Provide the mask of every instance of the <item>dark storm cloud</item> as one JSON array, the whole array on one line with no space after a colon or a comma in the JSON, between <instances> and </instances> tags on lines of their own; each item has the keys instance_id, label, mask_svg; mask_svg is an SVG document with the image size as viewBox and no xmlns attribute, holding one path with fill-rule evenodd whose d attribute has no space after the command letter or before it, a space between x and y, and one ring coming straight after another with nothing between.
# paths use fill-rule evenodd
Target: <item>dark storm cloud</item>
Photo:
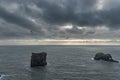
<instances>
[{"instance_id":1,"label":"dark storm cloud","mask_svg":"<svg viewBox=\"0 0 120 80\"><path fill-rule=\"evenodd\" d=\"M41 19L47 23L55 25L73 24L73 25L93 27L100 26L104 25L110 27L114 26L115 27L119 27L120 23L120 19L119 15L120 13L119 6L112 8L112 6L109 10L105 9L101 10L96 10L96 4L97 4L99 0L56 0L41 0L37 1L37 0L32 1L30 0L31 1L26 1L26 2L33 3L40 9L42 10L42 13L36 12L32 9L29 9L27 5L29 4L22 3L24 4L24 9L26 10L24 14L26 14ZM0 8L0 16L5 20L8 22L19 25L25 28L34 29L32 30L37 29L33 27L36 26L36 25L29 20L24 17L26 16L23 16L8 12L8 11L1 7ZM18 1L18 2L22 2L23 1ZM24 3L25 1L23 0Z\"/></svg>"},{"instance_id":2,"label":"dark storm cloud","mask_svg":"<svg viewBox=\"0 0 120 80\"><path fill-rule=\"evenodd\" d=\"M120 19L119 15L120 13L120 9L119 11L120 6L119 6L112 8L112 7L107 10L108 9L98 10L96 9L96 5L98 1L99 0L66 0L59 2L60 1L58 0L58 2L54 3L54 0L53 1L53 3L50 3L50 0L40 0L37 4L37 6L43 10L43 12L42 16L40 16L42 19L51 24L55 24L59 25L70 24L81 26L86 26L90 27L103 26L103 25L114 28L114 27L118 28L120 24Z\"/></svg>"},{"instance_id":3,"label":"dark storm cloud","mask_svg":"<svg viewBox=\"0 0 120 80\"><path fill-rule=\"evenodd\" d=\"M110 27L114 26L115 27L119 27L120 23L120 19L119 15L120 13L120 9L119 11L120 6L115 7L115 5L113 9L112 6L109 10L105 9L98 11L100 10L96 10L96 5L99 0L56 0L38 0L40 1L34 0L35 1L28 0L30 1L26 1L26 2L33 3L39 7L42 11L42 13L36 12L33 10L28 8L27 5L29 4L24 4L24 6L23 6L26 11L24 14L31 15L31 16L33 15L40 19L42 19L47 23L55 25L54 24L60 25L69 24L71 24L81 26L98 26L105 25L109 27L110 25ZM22 27L35 30L34 26L37 26L34 23L23 16L13 13L11 13L3 8L4 7L0 7L0 17L7 21L8 22L19 25ZM22 1L17 1L20 2L25 2L24 0L20 0ZM13 1L15 0L10 0Z\"/></svg>"},{"instance_id":4,"label":"dark storm cloud","mask_svg":"<svg viewBox=\"0 0 120 80\"><path fill-rule=\"evenodd\" d=\"M5 23L0 23L0 40L3 39L16 39L23 38L21 39L32 38L37 38L35 39L40 38L45 37L40 35L44 35L43 34L33 31L32 32L28 29L26 29L16 25L4 22Z\"/></svg>"},{"instance_id":5,"label":"dark storm cloud","mask_svg":"<svg viewBox=\"0 0 120 80\"><path fill-rule=\"evenodd\" d=\"M119 17L120 13L120 5L119 7L113 8L109 10L105 11L101 11L99 14L99 19L101 19L102 24L103 24L111 28L116 28L117 30L120 26L120 15Z\"/></svg>"},{"instance_id":6,"label":"dark storm cloud","mask_svg":"<svg viewBox=\"0 0 120 80\"><path fill-rule=\"evenodd\" d=\"M69 23L76 24L80 23L84 24L84 21L85 20L87 19L84 17L90 18L88 17L92 17L91 14L90 12L90 14L88 13L86 15L86 13L82 13L83 11L87 12L90 10L93 10L95 6L95 3L98 1L94 0L89 0L91 1L85 0L64 0L68 2L59 3L61 2L57 3L51 3L47 0L40 0L38 4L37 2L37 6L39 6L42 10L43 8L43 12L42 17L44 20L53 24L57 24L59 25ZM86 20L85 22L85 24L88 24ZM85 16L83 15L85 14ZM81 19L85 19L83 20Z\"/></svg>"},{"instance_id":7,"label":"dark storm cloud","mask_svg":"<svg viewBox=\"0 0 120 80\"><path fill-rule=\"evenodd\" d=\"M24 28L35 31L41 31L36 29L37 28L35 24L24 16L19 15L14 13L12 13L8 11L2 7L0 5L0 18L4 19L6 22L18 25Z\"/></svg>"},{"instance_id":8,"label":"dark storm cloud","mask_svg":"<svg viewBox=\"0 0 120 80\"><path fill-rule=\"evenodd\" d=\"M69 37L72 36L68 34L74 34L74 36L78 37L82 35L85 37L89 37L89 35L94 35L96 36L100 34L95 35L97 31L96 31L93 29L99 26L100 27L104 26L111 29L112 30L118 29L120 25L120 16L119 18L120 11L119 0L115 1L109 0L105 0L106 2L103 9L99 10L97 8L99 0L1 0L1 2L3 2L9 5L5 5L2 3L0 3L0 18L4 20L5 22L9 24L13 24L17 25L17 27L20 27L24 29L27 29L32 32L31 33L27 33L23 30L22 34L18 33L19 34L13 34L19 30L19 29L16 28L16 31L14 32L3 32L3 35L1 32L1 35L11 36L22 36L27 35L32 37L36 35L39 36L39 35L45 38L49 38L53 33L55 38L59 36L69 35ZM17 5L21 5L23 7L21 7L14 12L10 12L9 8L7 9L5 8L10 7L9 3L17 3ZM61 26L65 26L66 25L72 25L73 27L73 28L62 31L60 29ZM86 29L85 30L79 29L75 26L84 27L86 27ZM110 5L113 2L118 4L116 6L115 4L110 6ZM89 30L87 28L90 28L94 30ZM32 22L32 19L35 19L35 21L33 20ZM40 33L35 33L35 32L39 32ZM29 18L30 16L31 20ZM42 34L45 33L45 35Z\"/></svg>"}]
</instances>

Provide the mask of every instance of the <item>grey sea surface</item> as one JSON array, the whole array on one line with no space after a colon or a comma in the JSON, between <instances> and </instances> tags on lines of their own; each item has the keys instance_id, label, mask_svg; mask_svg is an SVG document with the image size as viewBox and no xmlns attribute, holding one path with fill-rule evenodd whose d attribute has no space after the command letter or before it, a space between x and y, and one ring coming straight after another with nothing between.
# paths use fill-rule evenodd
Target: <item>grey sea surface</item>
<instances>
[{"instance_id":1,"label":"grey sea surface","mask_svg":"<svg viewBox=\"0 0 120 80\"><path fill-rule=\"evenodd\" d=\"M99 52L110 53L113 57L116 60L120 60L120 46L86 46L71 46L73 45L67 46L62 46L58 45L52 46L53 45L45 46L37 46L33 45L35 46L0 46L0 73L1 75L0 80L120 80L120 63L115 63L103 61L96 61L92 59L97 52ZM48 63L46 67L41 67L31 68L30 65L31 53L34 52L46 52L48 53L47 58L47 63Z\"/></svg>"}]
</instances>

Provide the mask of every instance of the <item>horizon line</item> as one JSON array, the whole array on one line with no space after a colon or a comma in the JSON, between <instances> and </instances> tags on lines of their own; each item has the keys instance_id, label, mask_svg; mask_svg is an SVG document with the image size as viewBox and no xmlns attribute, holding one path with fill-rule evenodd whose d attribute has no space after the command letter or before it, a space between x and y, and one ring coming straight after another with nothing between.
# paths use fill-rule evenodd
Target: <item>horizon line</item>
<instances>
[{"instance_id":1,"label":"horizon line","mask_svg":"<svg viewBox=\"0 0 120 80\"><path fill-rule=\"evenodd\" d=\"M120 40L118 39L114 40L110 39L60 39L62 40L58 39L60 40L56 39L10 39L8 40L0 40L0 45L120 45Z\"/></svg>"}]
</instances>

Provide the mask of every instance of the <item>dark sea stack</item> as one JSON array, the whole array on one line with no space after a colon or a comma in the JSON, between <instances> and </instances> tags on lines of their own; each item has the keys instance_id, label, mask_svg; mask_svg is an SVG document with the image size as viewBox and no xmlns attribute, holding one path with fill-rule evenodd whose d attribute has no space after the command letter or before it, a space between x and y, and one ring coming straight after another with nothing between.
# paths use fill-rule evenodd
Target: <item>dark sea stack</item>
<instances>
[{"instance_id":1,"label":"dark sea stack","mask_svg":"<svg viewBox=\"0 0 120 80\"><path fill-rule=\"evenodd\" d=\"M99 60L103 58L104 54L105 53L100 53L102 52L98 53L97 53L94 58L95 60Z\"/></svg>"},{"instance_id":2,"label":"dark sea stack","mask_svg":"<svg viewBox=\"0 0 120 80\"><path fill-rule=\"evenodd\" d=\"M117 63L119 62L111 58L113 57L109 54L105 54L101 52L99 53L97 53L94 58L96 60L101 60L113 62L117 62Z\"/></svg>"},{"instance_id":3,"label":"dark sea stack","mask_svg":"<svg viewBox=\"0 0 120 80\"><path fill-rule=\"evenodd\" d=\"M31 67L43 66L47 65L46 59L47 55L47 53L46 52L43 52L39 53L32 53L31 60Z\"/></svg>"}]
</instances>

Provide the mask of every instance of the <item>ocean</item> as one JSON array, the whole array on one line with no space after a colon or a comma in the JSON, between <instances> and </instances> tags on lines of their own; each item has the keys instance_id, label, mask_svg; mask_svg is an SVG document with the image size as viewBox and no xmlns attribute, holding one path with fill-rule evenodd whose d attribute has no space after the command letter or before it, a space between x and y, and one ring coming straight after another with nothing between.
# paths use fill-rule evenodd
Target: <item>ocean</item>
<instances>
[{"instance_id":1,"label":"ocean","mask_svg":"<svg viewBox=\"0 0 120 80\"><path fill-rule=\"evenodd\" d=\"M52 46L52 45L47 46L47 45L40 46L36 45L38 46L33 45L35 46L0 46L0 71L1 77L0 75L0 80L119 80L120 78L120 63L116 63L103 61L97 61L93 60L93 58L97 52L110 53L115 60L120 60L120 46L94 46L96 45L88 46L76 46L68 45L70 46L56 45ZM47 66L43 67L41 67L31 68L30 65L31 53L33 52L47 52Z\"/></svg>"}]
</instances>

